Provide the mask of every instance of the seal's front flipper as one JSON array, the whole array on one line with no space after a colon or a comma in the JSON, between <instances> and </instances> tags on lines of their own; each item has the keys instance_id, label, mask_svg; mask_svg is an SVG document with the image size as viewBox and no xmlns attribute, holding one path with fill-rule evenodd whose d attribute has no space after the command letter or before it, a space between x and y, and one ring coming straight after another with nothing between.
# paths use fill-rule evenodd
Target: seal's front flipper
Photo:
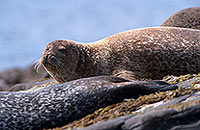
<instances>
[{"instance_id":1,"label":"seal's front flipper","mask_svg":"<svg viewBox=\"0 0 200 130\"><path fill-rule=\"evenodd\" d=\"M175 85L171 85L167 83L162 81L155 80L153 81L145 81L129 82L124 82L124 85L121 84L121 86L117 88L113 91L117 91L121 94L120 95L126 96L123 98L137 98L141 95L146 95L161 91L163 92L176 89L179 87Z\"/></svg>"}]
</instances>

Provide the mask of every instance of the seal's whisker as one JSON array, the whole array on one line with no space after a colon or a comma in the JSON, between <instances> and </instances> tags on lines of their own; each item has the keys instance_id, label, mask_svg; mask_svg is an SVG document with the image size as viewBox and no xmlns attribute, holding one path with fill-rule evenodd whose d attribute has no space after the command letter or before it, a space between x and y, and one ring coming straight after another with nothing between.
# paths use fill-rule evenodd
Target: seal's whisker
<instances>
[{"instance_id":1,"label":"seal's whisker","mask_svg":"<svg viewBox=\"0 0 200 130\"><path fill-rule=\"evenodd\" d=\"M34 64L34 69L35 69L37 73L39 73L39 69L41 65L42 64L38 61L40 60L38 60L34 62L35 66Z\"/></svg>"},{"instance_id":2,"label":"seal's whisker","mask_svg":"<svg viewBox=\"0 0 200 130\"><path fill-rule=\"evenodd\" d=\"M40 62L37 64L36 72L39 73L39 69L41 65Z\"/></svg>"}]
</instances>

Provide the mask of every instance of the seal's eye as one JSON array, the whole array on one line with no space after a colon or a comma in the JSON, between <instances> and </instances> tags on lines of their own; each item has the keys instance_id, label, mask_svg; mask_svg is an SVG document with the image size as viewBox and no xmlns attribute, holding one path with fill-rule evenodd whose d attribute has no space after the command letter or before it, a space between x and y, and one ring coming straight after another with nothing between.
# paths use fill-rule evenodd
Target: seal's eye
<instances>
[{"instance_id":1,"label":"seal's eye","mask_svg":"<svg viewBox=\"0 0 200 130\"><path fill-rule=\"evenodd\" d=\"M48 49L50 48L46 48L46 51L50 50Z\"/></svg>"},{"instance_id":2,"label":"seal's eye","mask_svg":"<svg viewBox=\"0 0 200 130\"><path fill-rule=\"evenodd\" d=\"M58 50L61 54L65 54L66 50L64 49L60 49Z\"/></svg>"},{"instance_id":3,"label":"seal's eye","mask_svg":"<svg viewBox=\"0 0 200 130\"><path fill-rule=\"evenodd\" d=\"M62 54L66 54L66 50L64 46L62 46L58 48L58 52Z\"/></svg>"}]
</instances>

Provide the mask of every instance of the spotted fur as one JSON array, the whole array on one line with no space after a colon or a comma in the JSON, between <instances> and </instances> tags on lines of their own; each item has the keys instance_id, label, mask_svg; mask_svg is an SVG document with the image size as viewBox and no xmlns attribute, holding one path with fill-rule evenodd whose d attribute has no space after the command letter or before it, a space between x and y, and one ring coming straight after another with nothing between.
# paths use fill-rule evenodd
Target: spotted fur
<instances>
[{"instance_id":1,"label":"spotted fur","mask_svg":"<svg viewBox=\"0 0 200 130\"><path fill-rule=\"evenodd\" d=\"M80 118L94 111L101 107L104 107L108 105L122 101L125 98L136 98L140 95L152 93L158 91L165 91L178 88L175 86L170 86L163 82L158 81L146 82L132 82L124 79L113 77L107 77L98 77L88 78L76 80L62 84L48 86L37 91L31 92L0 92L0 130L32 130L45 129L51 128L58 127Z\"/></svg>"},{"instance_id":2,"label":"spotted fur","mask_svg":"<svg viewBox=\"0 0 200 130\"><path fill-rule=\"evenodd\" d=\"M96 42L90 43L79 43L74 41L66 40L60 40L54 41L48 44L46 48L40 61L44 66L49 73L53 76L53 78L59 82L64 82L76 79L87 77L103 75L112 75L120 77L127 78L133 80L137 80L141 78L161 79L163 77L167 75L178 75L190 73L196 73L200 72L200 31L193 29L178 28L172 27L153 27L151 28L147 28L132 30L124 32L117 34ZM63 45L62 49L59 48Z\"/></svg>"}]
</instances>

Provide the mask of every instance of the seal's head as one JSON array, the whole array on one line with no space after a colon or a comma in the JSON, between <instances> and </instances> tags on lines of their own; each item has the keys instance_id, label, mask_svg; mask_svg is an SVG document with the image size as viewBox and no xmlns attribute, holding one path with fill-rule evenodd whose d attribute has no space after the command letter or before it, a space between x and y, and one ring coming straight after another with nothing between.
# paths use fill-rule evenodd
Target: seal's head
<instances>
[{"instance_id":1,"label":"seal's head","mask_svg":"<svg viewBox=\"0 0 200 130\"><path fill-rule=\"evenodd\" d=\"M59 82L63 83L64 82L71 80L73 80L76 75L75 70L77 66L79 59L80 52L78 49L76 42L69 40L57 40L52 42L47 45L44 52L43 51L43 56L41 57L40 62L53 78Z\"/></svg>"}]
</instances>

